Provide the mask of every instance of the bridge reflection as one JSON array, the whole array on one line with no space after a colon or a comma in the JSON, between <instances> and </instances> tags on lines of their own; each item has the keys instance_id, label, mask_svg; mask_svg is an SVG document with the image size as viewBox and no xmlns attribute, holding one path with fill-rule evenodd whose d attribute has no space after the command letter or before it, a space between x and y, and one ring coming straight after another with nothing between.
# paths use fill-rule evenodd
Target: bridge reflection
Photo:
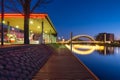
<instances>
[{"instance_id":1,"label":"bridge reflection","mask_svg":"<svg viewBox=\"0 0 120 80\"><path fill-rule=\"evenodd\" d=\"M83 45L77 44L73 44L72 48L72 52L77 53L75 54L86 55L91 54L95 51L96 51L101 55L113 55L114 53L114 47L101 46L97 45ZM67 44L65 46L69 49L71 49L71 46Z\"/></svg>"},{"instance_id":2,"label":"bridge reflection","mask_svg":"<svg viewBox=\"0 0 120 80\"><path fill-rule=\"evenodd\" d=\"M72 46L72 50L73 52L78 54L85 55L91 54L94 50L104 50L104 46L92 45L83 45L77 44L73 44ZM71 46L67 44L65 46L69 49L71 49Z\"/></svg>"}]
</instances>

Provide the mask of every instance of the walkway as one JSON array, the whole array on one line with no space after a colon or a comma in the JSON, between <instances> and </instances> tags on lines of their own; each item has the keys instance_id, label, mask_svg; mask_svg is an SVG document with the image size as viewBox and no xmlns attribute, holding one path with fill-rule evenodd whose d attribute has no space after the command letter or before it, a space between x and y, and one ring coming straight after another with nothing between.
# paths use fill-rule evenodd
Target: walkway
<instances>
[{"instance_id":1,"label":"walkway","mask_svg":"<svg viewBox=\"0 0 120 80\"><path fill-rule=\"evenodd\" d=\"M33 78L32 80L98 80L98 78L89 70L88 69L88 68L84 66L85 65L81 63L83 62L81 62L74 56L73 55L68 49L64 48L59 48L55 51L57 52L54 52L47 62L39 71Z\"/></svg>"}]
</instances>

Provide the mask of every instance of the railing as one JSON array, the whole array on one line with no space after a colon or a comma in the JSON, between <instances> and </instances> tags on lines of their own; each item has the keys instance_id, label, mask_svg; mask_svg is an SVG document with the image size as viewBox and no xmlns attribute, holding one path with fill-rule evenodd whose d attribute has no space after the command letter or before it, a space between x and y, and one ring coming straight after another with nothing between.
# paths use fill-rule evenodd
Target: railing
<instances>
[{"instance_id":1,"label":"railing","mask_svg":"<svg viewBox=\"0 0 120 80\"><path fill-rule=\"evenodd\" d=\"M96 42L96 44L101 43L105 44L103 43L108 43L108 44L112 42L108 41L105 41L107 42L101 41L72 41L72 44L93 44L91 43L95 44ZM66 41L60 41L56 43L66 44L70 44L70 42Z\"/></svg>"}]
</instances>

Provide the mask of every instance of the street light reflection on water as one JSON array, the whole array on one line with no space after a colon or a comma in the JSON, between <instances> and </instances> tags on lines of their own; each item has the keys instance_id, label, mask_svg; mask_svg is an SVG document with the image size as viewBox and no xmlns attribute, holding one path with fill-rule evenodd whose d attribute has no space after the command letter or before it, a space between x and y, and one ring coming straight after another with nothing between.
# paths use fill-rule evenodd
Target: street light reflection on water
<instances>
[{"instance_id":1,"label":"street light reflection on water","mask_svg":"<svg viewBox=\"0 0 120 80\"><path fill-rule=\"evenodd\" d=\"M94 45L86 45L76 44L72 44L72 52L77 53L75 54L87 55L92 53L93 51L98 50L104 50L105 47L104 46ZM71 46L67 44L65 46L69 49L71 49Z\"/></svg>"}]
</instances>

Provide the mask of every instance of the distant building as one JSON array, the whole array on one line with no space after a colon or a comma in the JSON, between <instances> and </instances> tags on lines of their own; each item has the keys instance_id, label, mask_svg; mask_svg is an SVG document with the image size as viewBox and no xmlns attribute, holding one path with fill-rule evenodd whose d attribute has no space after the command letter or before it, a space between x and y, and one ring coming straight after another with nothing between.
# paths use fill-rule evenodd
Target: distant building
<instances>
[{"instance_id":1,"label":"distant building","mask_svg":"<svg viewBox=\"0 0 120 80\"><path fill-rule=\"evenodd\" d=\"M112 33L100 33L96 36L96 40L99 41L109 41L113 42L114 40L114 34Z\"/></svg>"}]
</instances>

